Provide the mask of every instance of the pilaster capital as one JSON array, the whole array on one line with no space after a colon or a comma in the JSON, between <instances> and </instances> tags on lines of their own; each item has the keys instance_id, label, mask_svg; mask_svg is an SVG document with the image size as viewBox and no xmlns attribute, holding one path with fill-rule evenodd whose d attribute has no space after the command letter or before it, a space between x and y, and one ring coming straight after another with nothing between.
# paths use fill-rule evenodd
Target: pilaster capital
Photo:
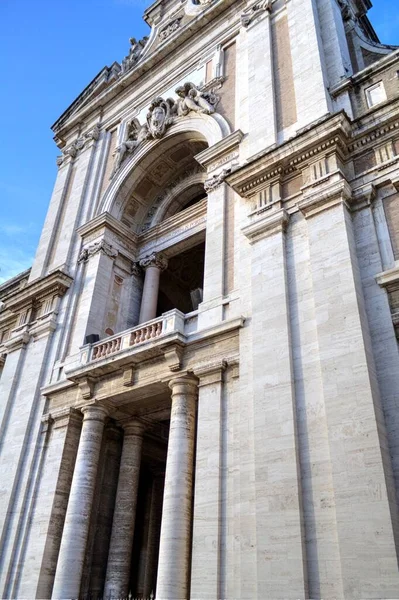
<instances>
[{"instance_id":1,"label":"pilaster capital","mask_svg":"<svg viewBox=\"0 0 399 600\"><path fill-rule=\"evenodd\" d=\"M208 179L204 183L204 188L206 193L210 193L214 191L220 187L224 182L226 178L231 172L231 168L227 169L223 169L220 173L214 175Z\"/></svg>"},{"instance_id":2,"label":"pilaster capital","mask_svg":"<svg viewBox=\"0 0 399 600\"><path fill-rule=\"evenodd\" d=\"M298 203L298 207L306 218L311 217L323 211L331 208L336 205L343 204L349 208L349 202L352 198L352 192L351 187L347 181L342 179L324 188L318 189L311 193L305 195L303 199Z\"/></svg>"},{"instance_id":3,"label":"pilaster capital","mask_svg":"<svg viewBox=\"0 0 399 600\"><path fill-rule=\"evenodd\" d=\"M95 402L88 404L84 406L80 409L83 414L83 421L99 421L104 423L109 414L109 411L107 407L97 401L93 401Z\"/></svg>"},{"instance_id":4,"label":"pilaster capital","mask_svg":"<svg viewBox=\"0 0 399 600\"><path fill-rule=\"evenodd\" d=\"M78 410L72 407L68 407L51 412L44 416L42 420L45 426L53 425L52 426L53 429L60 429L71 425L77 427L81 428L82 418L82 413Z\"/></svg>"},{"instance_id":5,"label":"pilaster capital","mask_svg":"<svg viewBox=\"0 0 399 600\"><path fill-rule=\"evenodd\" d=\"M174 378L168 382L169 387L172 391L172 396L178 395L197 396L198 388L198 378L191 375L184 375Z\"/></svg>"},{"instance_id":6,"label":"pilaster capital","mask_svg":"<svg viewBox=\"0 0 399 600\"><path fill-rule=\"evenodd\" d=\"M131 273L133 276L140 277L143 275L143 271L141 265L140 267L140 262L136 262L136 261L131 263Z\"/></svg>"},{"instance_id":7,"label":"pilaster capital","mask_svg":"<svg viewBox=\"0 0 399 600\"><path fill-rule=\"evenodd\" d=\"M139 265L144 269L151 267L156 267L162 271L166 270L168 265L168 261L165 256L161 253L152 252L153 253L141 260L140 259Z\"/></svg>"},{"instance_id":8,"label":"pilaster capital","mask_svg":"<svg viewBox=\"0 0 399 600\"><path fill-rule=\"evenodd\" d=\"M203 387L209 385L218 384L222 382L223 378L223 374L227 366L227 362L224 360L219 360L213 362L199 365L194 369L194 373L199 379L198 387Z\"/></svg>"},{"instance_id":9,"label":"pilaster capital","mask_svg":"<svg viewBox=\"0 0 399 600\"><path fill-rule=\"evenodd\" d=\"M18 350L25 349L30 339L30 335L27 330L27 325L23 329L17 332L9 339L3 344L5 349L7 350L7 354L11 353Z\"/></svg>"},{"instance_id":10,"label":"pilaster capital","mask_svg":"<svg viewBox=\"0 0 399 600\"><path fill-rule=\"evenodd\" d=\"M248 28L253 21L258 18L264 13L270 14L272 9L272 0L258 0L253 3L242 13L241 18L241 22L244 27Z\"/></svg>"},{"instance_id":11,"label":"pilaster capital","mask_svg":"<svg viewBox=\"0 0 399 600\"><path fill-rule=\"evenodd\" d=\"M118 250L114 249L112 245L108 243L103 239L103 240L93 243L86 247L81 250L78 260L78 263L87 262L90 258L94 256L100 252L105 255L114 260L118 255Z\"/></svg>"},{"instance_id":12,"label":"pilaster capital","mask_svg":"<svg viewBox=\"0 0 399 600\"><path fill-rule=\"evenodd\" d=\"M270 213L263 214L262 217L255 220L250 224L244 227L242 230L244 234L249 240L251 244L252 244L261 239L277 233L284 233L288 224L289 216L285 209L281 209Z\"/></svg>"}]
</instances>

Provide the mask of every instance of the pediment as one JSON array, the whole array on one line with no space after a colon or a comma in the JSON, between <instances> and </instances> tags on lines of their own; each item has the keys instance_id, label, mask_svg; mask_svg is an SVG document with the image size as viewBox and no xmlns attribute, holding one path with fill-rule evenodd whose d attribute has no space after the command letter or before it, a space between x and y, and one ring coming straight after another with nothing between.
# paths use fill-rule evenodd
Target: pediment
<instances>
[{"instance_id":1,"label":"pediment","mask_svg":"<svg viewBox=\"0 0 399 600\"><path fill-rule=\"evenodd\" d=\"M104 67L89 84L83 91L67 109L55 123L52 128L55 132L62 127L64 123L80 110L103 92L103 90L112 85L118 78L121 72L121 67L118 62L114 62L111 67Z\"/></svg>"}]
</instances>

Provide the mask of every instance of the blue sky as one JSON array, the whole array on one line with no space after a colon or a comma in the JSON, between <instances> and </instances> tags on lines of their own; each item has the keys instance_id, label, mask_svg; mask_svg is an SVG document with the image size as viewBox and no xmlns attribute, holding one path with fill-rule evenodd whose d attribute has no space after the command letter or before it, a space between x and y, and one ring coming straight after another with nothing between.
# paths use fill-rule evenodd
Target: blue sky
<instances>
[{"instance_id":1,"label":"blue sky","mask_svg":"<svg viewBox=\"0 0 399 600\"><path fill-rule=\"evenodd\" d=\"M130 36L139 37L147 33L148 28L141 18L150 0L0 0L0 21L1 25L0 52L2 71L2 90L0 100L0 283L31 266L57 172L55 161L58 151L52 139L51 125L101 69L105 65L111 65L114 60L120 61L128 52ZM373 0L374 8L368 13L382 42L399 45L399 21L398 0Z\"/></svg>"}]
</instances>

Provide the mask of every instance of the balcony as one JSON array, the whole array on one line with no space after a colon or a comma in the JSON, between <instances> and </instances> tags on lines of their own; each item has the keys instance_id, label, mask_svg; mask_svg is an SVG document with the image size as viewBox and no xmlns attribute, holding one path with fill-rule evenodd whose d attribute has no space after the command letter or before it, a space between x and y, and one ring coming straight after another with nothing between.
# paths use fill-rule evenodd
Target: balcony
<instances>
[{"instance_id":1,"label":"balcony","mask_svg":"<svg viewBox=\"0 0 399 600\"><path fill-rule=\"evenodd\" d=\"M162 354L165 346L172 343L183 344L186 340L186 336L196 331L197 317L197 312L186 315L175 309L162 314L162 316L102 340L96 343L83 346L80 353L80 366L90 366L94 367L121 361L126 357L130 359L138 354L140 360Z\"/></svg>"}]
</instances>

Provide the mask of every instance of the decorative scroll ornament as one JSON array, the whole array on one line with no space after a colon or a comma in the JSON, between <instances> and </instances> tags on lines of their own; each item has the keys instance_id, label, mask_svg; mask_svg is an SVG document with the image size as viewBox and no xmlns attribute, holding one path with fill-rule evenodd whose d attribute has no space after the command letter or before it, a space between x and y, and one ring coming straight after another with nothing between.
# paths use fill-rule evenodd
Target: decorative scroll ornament
<instances>
[{"instance_id":1,"label":"decorative scroll ornament","mask_svg":"<svg viewBox=\"0 0 399 600\"><path fill-rule=\"evenodd\" d=\"M167 269L168 265L168 260L160 253L155 253L155 252L141 260L139 264L143 269L147 269L149 267L156 267L163 271Z\"/></svg>"},{"instance_id":2,"label":"decorative scroll ornament","mask_svg":"<svg viewBox=\"0 0 399 600\"><path fill-rule=\"evenodd\" d=\"M123 74L132 68L138 61L142 55L149 38L146 36L138 41L134 38L130 38L130 48L129 53L122 61L122 74Z\"/></svg>"},{"instance_id":3,"label":"decorative scroll ornament","mask_svg":"<svg viewBox=\"0 0 399 600\"><path fill-rule=\"evenodd\" d=\"M88 142L93 141L97 141L100 135L101 127L99 124L96 124L93 129L88 132L82 136L78 138L69 146L63 151L62 155L57 157L57 165L60 167L66 159L68 157L75 158L78 154L85 146Z\"/></svg>"},{"instance_id":4,"label":"decorative scroll ornament","mask_svg":"<svg viewBox=\"0 0 399 600\"><path fill-rule=\"evenodd\" d=\"M128 155L132 154L141 143L147 140L163 138L167 130L173 123L175 118L186 116L191 112L196 112L209 115L214 113L220 97L212 91L201 91L192 83L188 82L174 90L179 98L175 101L172 97L165 100L161 97L156 97L150 105L146 118L146 123L141 125L138 119L134 118L128 123L126 138L114 151L115 160L114 167L109 179L112 179Z\"/></svg>"},{"instance_id":5,"label":"decorative scroll ornament","mask_svg":"<svg viewBox=\"0 0 399 600\"><path fill-rule=\"evenodd\" d=\"M272 0L260 0L255 3L241 15L241 22L244 27L248 27L252 21L266 11L270 13L272 9Z\"/></svg>"},{"instance_id":6,"label":"decorative scroll ornament","mask_svg":"<svg viewBox=\"0 0 399 600\"><path fill-rule=\"evenodd\" d=\"M117 258L118 252L114 249L112 245L108 244L105 240L101 240L100 242L96 242L92 244L86 248L82 249L78 259L78 263L86 262L93 256L99 252L101 252L107 256L111 258Z\"/></svg>"},{"instance_id":7,"label":"decorative scroll ornament","mask_svg":"<svg viewBox=\"0 0 399 600\"><path fill-rule=\"evenodd\" d=\"M204 186L206 193L209 193L217 189L224 182L226 177L231 173L231 169L224 169L223 171L216 175L214 175L209 179L205 181Z\"/></svg>"}]
</instances>

